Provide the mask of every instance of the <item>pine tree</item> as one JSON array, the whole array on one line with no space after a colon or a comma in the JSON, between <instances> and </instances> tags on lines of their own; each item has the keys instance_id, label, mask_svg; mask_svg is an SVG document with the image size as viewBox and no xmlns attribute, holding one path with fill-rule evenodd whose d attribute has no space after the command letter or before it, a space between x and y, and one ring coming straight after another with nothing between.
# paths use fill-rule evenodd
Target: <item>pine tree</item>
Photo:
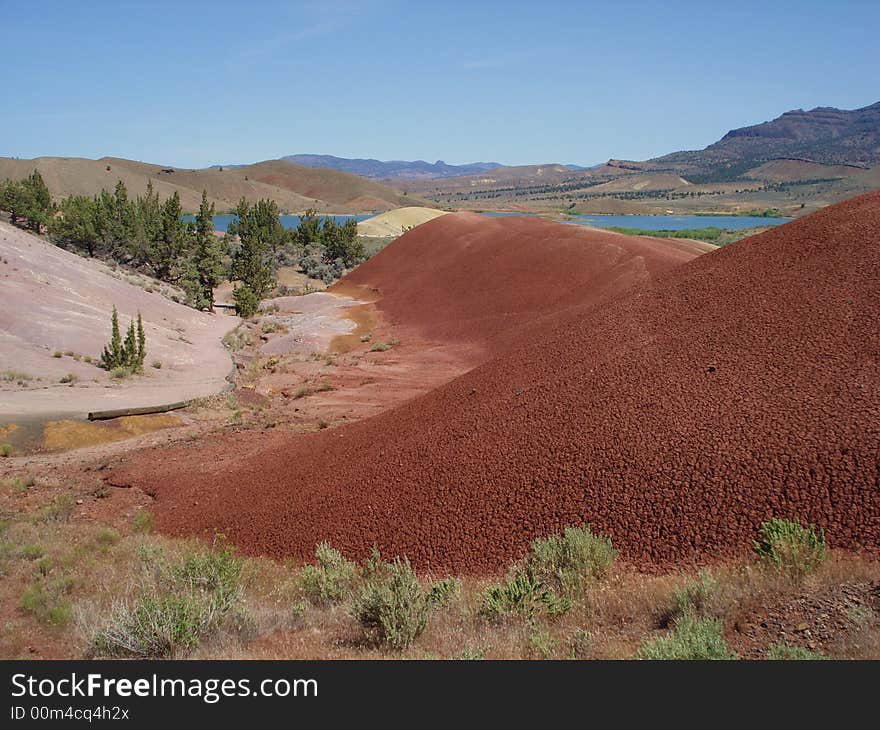
<instances>
[{"instance_id":1,"label":"pine tree","mask_svg":"<svg viewBox=\"0 0 880 730\"><path fill-rule=\"evenodd\" d=\"M118 313L114 305L111 320L111 339L109 345L104 348L101 359L102 366L107 370L111 370L124 364L124 354L122 341L119 328Z\"/></svg>"},{"instance_id":2,"label":"pine tree","mask_svg":"<svg viewBox=\"0 0 880 730\"><path fill-rule=\"evenodd\" d=\"M191 304L197 308L213 311L214 301L213 292L223 277L223 256L225 252L225 240L215 237L213 223L214 205L208 203L206 191L203 191L201 203L195 226L195 243L193 255L190 261L187 274L186 288Z\"/></svg>"},{"instance_id":3,"label":"pine tree","mask_svg":"<svg viewBox=\"0 0 880 730\"><path fill-rule=\"evenodd\" d=\"M139 310L137 318L137 371L142 373L146 354L145 342L146 344L145 334L141 314Z\"/></svg>"},{"instance_id":4,"label":"pine tree","mask_svg":"<svg viewBox=\"0 0 880 730\"><path fill-rule=\"evenodd\" d=\"M232 228L233 233L237 233L240 239L240 248L233 258L232 267L232 277L246 286L257 300L262 299L272 288L274 281L274 267L270 252L268 239L274 236L274 225L268 223L270 206L264 206L259 212L242 198L235 212L239 219L238 224Z\"/></svg>"},{"instance_id":5,"label":"pine tree","mask_svg":"<svg viewBox=\"0 0 880 730\"><path fill-rule=\"evenodd\" d=\"M133 372L137 371L138 359L138 348L134 321L131 320L123 345L123 366Z\"/></svg>"},{"instance_id":6,"label":"pine tree","mask_svg":"<svg viewBox=\"0 0 880 730\"><path fill-rule=\"evenodd\" d=\"M151 262L157 278L173 283L179 281L181 274L181 266L186 249L185 227L181 220L182 212L179 195L176 191L161 205L161 233L151 253Z\"/></svg>"},{"instance_id":7,"label":"pine tree","mask_svg":"<svg viewBox=\"0 0 880 730\"><path fill-rule=\"evenodd\" d=\"M47 225L54 208L49 190L39 172L36 170L23 182L24 216L28 219L29 227L37 233L41 233L42 226Z\"/></svg>"}]
</instances>

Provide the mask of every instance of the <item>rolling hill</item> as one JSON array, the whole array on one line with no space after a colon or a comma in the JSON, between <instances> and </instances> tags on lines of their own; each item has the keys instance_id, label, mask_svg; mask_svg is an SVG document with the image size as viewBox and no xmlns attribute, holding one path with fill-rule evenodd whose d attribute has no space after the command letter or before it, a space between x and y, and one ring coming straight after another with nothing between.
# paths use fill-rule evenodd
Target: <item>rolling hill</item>
<instances>
[{"instance_id":1,"label":"rolling hill","mask_svg":"<svg viewBox=\"0 0 880 730\"><path fill-rule=\"evenodd\" d=\"M562 242L556 235L537 245L538 223L490 223L466 214L444 216L413 230L355 272L356 282L378 287L386 316L449 338L477 338L488 345L503 331L515 337L476 368L419 398L363 421L305 435L259 435L259 443L232 439L135 457L110 483L142 487L153 496L157 529L176 535L226 535L249 553L308 559L320 540L327 540L350 556L365 558L374 544L385 554L407 556L419 569L495 574L526 553L531 540L583 523L609 536L628 563L648 567L700 563L749 553L760 523L774 517L797 519L825 528L830 546L876 554L880 549L880 456L878 350L880 193L873 192L672 267L647 253L644 242L621 238ZM390 274L422 267L427 248L444 252L440 264L417 280ZM596 289L629 271L626 287L613 286L604 297ZM548 325L540 333L521 324L543 314ZM535 249L546 249L543 258L521 258ZM544 221L548 235L560 226ZM241 484L260 484L259 494Z\"/></svg>"},{"instance_id":2,"label":"rolling hill","mask_svg":"<svg viewBox=\"0 0 880 730\"><path fill-rule=\"evenodd\" d=\"M241 167L227 168L189 169L108 157L95 160L80 158L43 157L30 160L0 158L0 179L25 177L35 169L41 173L54 198L75 194L92 195L103 189L112 190L119 179L125 183L130 196L142 194L150 180L162 199L178 191L184 209L192 211L198 208L202 190L207 190L209 198L220 211L230 210L242 196L250 200L268 198L275 201L283 211L300 212L312 207L321 212L354 213L385 210L420 202L401 194L392 187L343 172L306 167L282 160L271 160Z\"/></svg>"}]
</instances>

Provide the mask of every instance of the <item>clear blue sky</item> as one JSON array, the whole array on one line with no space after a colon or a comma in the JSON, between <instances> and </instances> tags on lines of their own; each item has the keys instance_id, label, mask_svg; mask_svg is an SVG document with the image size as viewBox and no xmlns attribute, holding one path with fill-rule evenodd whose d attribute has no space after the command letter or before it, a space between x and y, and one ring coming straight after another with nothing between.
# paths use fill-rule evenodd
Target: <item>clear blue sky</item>
<instances>
[{"instance_id":1,"label":"clear blue sky","mask_svg":"<svg viewBox=\"0 0 880 730\"><path fill-rule=\"evenodd\" d=\"M731 128L764 121L790 109L823 106L854 108L880 101L880 1L857 2L674 2L422 2L418 0L350 2L77 2L0 0L0 41L4 62L0 132L0 156L118 156L190 167L261 160L301 152L390 159L442 159L454 163L491 160L509 164L556 162L590 164L614 158L642 159L672 151L705 147Z\"/></svg>"}]
</instances>

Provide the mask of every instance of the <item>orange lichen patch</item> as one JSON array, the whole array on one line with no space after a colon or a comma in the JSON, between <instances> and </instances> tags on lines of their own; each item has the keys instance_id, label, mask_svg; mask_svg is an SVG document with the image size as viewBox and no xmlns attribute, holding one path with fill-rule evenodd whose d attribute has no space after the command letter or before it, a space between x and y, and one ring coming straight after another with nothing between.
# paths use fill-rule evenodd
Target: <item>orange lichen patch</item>
<instances>
[{"instance_id":1,"label":"orange lichen patch","mask_svg":"<svg viewBox=\"0 0 880 730\"><path fill-rule=\"evenodd\" d=\"M74 420L49 421L44 427L43 448L52 451L63 451L122 440L182 424L182 420L177 416L165 414L139 416L127 416L105 421L93 422Z\"/></svg>"}]
</instances>

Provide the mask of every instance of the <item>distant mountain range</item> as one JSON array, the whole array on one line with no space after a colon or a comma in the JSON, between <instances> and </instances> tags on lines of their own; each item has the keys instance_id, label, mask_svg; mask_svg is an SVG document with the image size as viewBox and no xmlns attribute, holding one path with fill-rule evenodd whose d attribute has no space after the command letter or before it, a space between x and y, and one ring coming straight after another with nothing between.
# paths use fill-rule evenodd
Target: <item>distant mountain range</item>
<instances>
[{"instance_id":1,"label":"distant mountain range","mask_svg":"<svg viewBox=\"0 0 880 730\"><path fill-rule=\"evenodd\" d=\"M330 155L298 154L283 157L282 159L307 167L333 169L373 179L431 179L455 177L486 172L503 166L499 163L491 162L480 162L458 165L450 165L441 160L431 163L420 160L414 161L382 161L374 159L342 158Z\"/></svg>"},{"instance_id":2,"label":"distant mountain range","mask_svg":"<svg viewBox=\"0 0 880 730\"><path fill-rule=\"evenodd\" d=\"M853 110L843 110L831 107L818 107L808 111L800 109L786 112L773 120L732 130L703 150L676 152L648 161L658 167L668 168L693 179L695 172L697 178L735 179L758 164L775 159L790 159L830 165L849 165L866 169L880 163L880 101L869 106Z\"/></svg>"}]
</instances>

